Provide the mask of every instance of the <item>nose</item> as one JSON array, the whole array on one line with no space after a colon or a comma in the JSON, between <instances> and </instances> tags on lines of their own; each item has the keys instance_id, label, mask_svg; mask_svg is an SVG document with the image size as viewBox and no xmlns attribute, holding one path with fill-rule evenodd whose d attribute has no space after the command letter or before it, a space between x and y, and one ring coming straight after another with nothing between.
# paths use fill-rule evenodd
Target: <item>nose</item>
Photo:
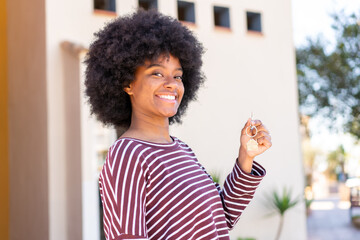
<instances>
[{"instance_id":1,"label":"nose","mask_svg":"<svg viewBox=\"0 0 360 240\"><path fill-rule=\"evenodd\" d=\"M167 89L171 89L171 90L179 88L181 85L182 87L182 82L176 79L172 76L167 76L165 79L164 83L164 87Z\"/></svg>"}]
</instances>

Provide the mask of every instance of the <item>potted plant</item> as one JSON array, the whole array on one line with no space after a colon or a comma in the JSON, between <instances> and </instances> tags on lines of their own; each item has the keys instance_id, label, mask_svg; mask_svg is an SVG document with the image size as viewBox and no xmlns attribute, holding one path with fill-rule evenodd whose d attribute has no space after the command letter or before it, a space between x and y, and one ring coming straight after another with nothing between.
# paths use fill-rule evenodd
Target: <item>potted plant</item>
<instances>
[{"instance_id":1,"label":"potted plant","mask_svg":"<svg viewBox=\"0 0 360 240\"><path fill-rule=\"evenodd\" d=\"M306 199L303 200L305 200L306 212L306 216L309 216L311 212L311 210L310 208L312 201L313 203L313 199L304 198Z\"/></svg>"},{"instance_id":2,"label":"potted plant","mask_svg":"<svg viewBox=\"0 0 360 240\"><path fill-rule=\"evenodd\" d=\"M280 215L280 220L275 240L279 239L281 234L284 222L284 216L286 212L290 209L294 207L300 202L300 198L298 197L293 199L291 189L287 189L285 186L282 191L283 192L278 192L277 190L273 190L270 195L267 196L267 199L270 204L271 207L274 211Z\"/></svg>"},{"instance_id":3,"label":"potted plant","mask_svg":"<svg viewBox=\"0 0 360 240\"><path fill-rule=\"evenodd\" d=\"M356 228L360 228L360 215L356 215L352 216L352 223Z\"/></svg>"}]
</instances>

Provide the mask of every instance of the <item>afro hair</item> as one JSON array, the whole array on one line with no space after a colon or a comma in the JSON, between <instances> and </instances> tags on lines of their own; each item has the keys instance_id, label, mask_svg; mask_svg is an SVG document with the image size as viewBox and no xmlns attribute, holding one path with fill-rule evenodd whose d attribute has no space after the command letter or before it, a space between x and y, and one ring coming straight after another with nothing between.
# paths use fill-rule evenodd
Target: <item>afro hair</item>
<instances>
[{"instance_id":1,"label":"afro hair","mask_svg":"<svg viewBox=\"0 0 360 240\"><path fill-rule=\"evenodd\" d=\"M176 114L169 119L170 124L177 122L181 123L181 118L187 108L190 101L196 99L197 91L204 81L204 77L201 71L202 62L203 46L194 36L192 32L175 19L164 15L154 10L147 11L140 10L130 15L120 17L109 23L101 30L95 34L95 40L90 46L85 62L87 66L85 74L85 93L90 104L91 113L96 115L98 119L106 125L113 125L116 127L129 127L131 122L131 104L129 96L123 89L131 83L134 79L136 69L147 61L153 61L164 54L171 54L179 59L183 72L183 81L185 92L181 103Z\"/></svg>"}]
</instances>

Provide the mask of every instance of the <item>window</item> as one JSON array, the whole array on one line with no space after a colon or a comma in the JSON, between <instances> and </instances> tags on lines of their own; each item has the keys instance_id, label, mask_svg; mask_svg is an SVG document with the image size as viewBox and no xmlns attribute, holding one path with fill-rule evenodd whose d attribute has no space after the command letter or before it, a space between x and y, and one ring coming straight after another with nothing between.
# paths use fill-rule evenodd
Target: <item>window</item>
<instances>
[{"instance_id":1,"label":"window","mask_svg":"<svg viewBox=\"0 0 360 240\"><path fill-rule=\"evenodd\" d=\"M230 19L229 8L223 7L214 6L214 20L215 26L226 27L226 28L230 28Z\"/></svg>"},{"instance_id":2,"label":"window","mask_svg":"<svg viewBox=\"0 0 360 240\"><path fill-rule=\"evenodd\" d=\"M145 10L153 9L157 9L158 8L157 4L157 0L139 0L138 2L139 8L141 8Z\"/></svg>"},{"instance_id":3,"label":"window","mask_svg":"<svg viewBox=\"0 0 360 240\"><path fill-rule=\"evenodd\" d=\"M116 6L115 4L116 0L94 0L94 9L97 10L102 10L107 11L116 12Z\"/></svg>"},{"instance_id":4,"label":"window","mask_svg":"<svg viewBox=\"0 0 360 240\"><path fill-rule=\"evenodd\" d=\"M252 12L248 12L246 13L247 19L247 27L248 31L251 31L262 32L261 23L261 14L259 13Z\"/></svg>"},{"instance_id":5,"label":"window","mask_svg":"<svg viewBox=\"0 0 360 240\"><path fill-rule=\"evenodd\" d=\"M190 2L182 1L177 1L178 9L178 20L183 21L195 23L195 8L194 3Z\"/></svg>"}]
</instances>

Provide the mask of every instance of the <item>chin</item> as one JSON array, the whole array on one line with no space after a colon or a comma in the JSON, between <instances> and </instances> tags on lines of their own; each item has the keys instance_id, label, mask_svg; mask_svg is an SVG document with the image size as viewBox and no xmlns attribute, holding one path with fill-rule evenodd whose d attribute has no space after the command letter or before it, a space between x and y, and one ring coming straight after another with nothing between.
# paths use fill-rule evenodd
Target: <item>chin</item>
<instances>
[{"instance_id":1,"label":"chin","mask_svg":"<svg viewBox=\"0 0 360 240\"><path fill-rule=\"evenodd\" d=\"M178 110L174 111L167 111L163 112L163 114L164 116L169 118L174 116L175 114L176 116L177 111Z\"/></svg>"}]
</instances>

